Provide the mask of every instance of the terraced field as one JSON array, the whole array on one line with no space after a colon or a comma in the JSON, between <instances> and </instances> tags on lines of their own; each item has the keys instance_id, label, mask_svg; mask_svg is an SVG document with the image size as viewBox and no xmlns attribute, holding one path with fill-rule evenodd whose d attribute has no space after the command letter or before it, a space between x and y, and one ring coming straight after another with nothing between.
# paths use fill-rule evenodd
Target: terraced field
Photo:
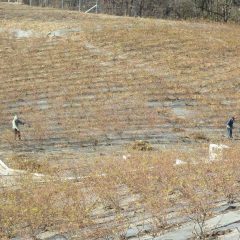
<instances>
[{"instance_id":1,"label":"terraced field","mask_svg":"<svg viewBox=\"0 0 240 240\"><path fill-rule=\"evenodd\" d=\"M35 236L50 231L56 231L71 239L177 239L191 237L195 225L188 222L189 216L207 216L210 227L213 221L219 223L218 217L222 214L226 218L218 228L211 227L211 232L221 230L223 236L227 224L233 228L239 224L234 220L239 218L239 202L231 203L239 197L239 159L239 141L226 142L231 147L227 163L201 164L208 159L208 142L225 143L225 122L230 115L238 115L240 108L239 92L240 86L240 25L198 22L172 21L95 15L44 8L37 8L0 2L0 112L0 158L10 167L54 176L53 180L39 185L27 178L17 182L23 188L6 190L1 187L0 212L0 238L7 239L20 236L24 239L45 239ZM156 151L146 152L131 151L131 156L126 154L129 149L125 146L135 140L148 140ZM11 128L11 120L16 112L27 124L22 127L23 141L15 141ZM178 168L174 165L176 158L199 163ZM238 140L239 133L237 126L233 136ZM61 181L66 177L74 177L70 182ZM0 176L8 182L8 176Z\"/></svg>"},{"instance_id":2,"label":"terraced field","mask_svg":"<svg viewBox=\"0 0 240 240\"><path fill-rule=\"evenodd\" d=\"M38 147L42 148L114 145L120 145L138 139L147 139L154 143L185 142L194 142L199 139L219 139L223 136L226 119L230 116L239 112L239 100L240 30L238 25L224 25L211 23L199 23L113 17L72 12L3 4L0 9L1 30L0 35L1 63L0 88L1 110L1 146L10 148L13 143L9 125L15 112L32 126L24 129L24 148L31 149Z\"/></svg>"}]
</instances>

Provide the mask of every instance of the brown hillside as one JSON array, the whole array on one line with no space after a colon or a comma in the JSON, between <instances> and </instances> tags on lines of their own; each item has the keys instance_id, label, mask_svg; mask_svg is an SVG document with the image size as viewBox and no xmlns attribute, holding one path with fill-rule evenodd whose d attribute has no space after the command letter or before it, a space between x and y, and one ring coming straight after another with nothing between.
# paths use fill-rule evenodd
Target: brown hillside
<instances>
[{"instance_id":1,"label":"brown hillside","mask_svg":"<svg viewBox=\"0 0 240 240\"><path fill-rule=\"evenodd\" d=\"M11 120L14 113L18 113L20 117L29 123L30 127L23 127L24 147L31 148L38 146L45 148L49 146L55 147L121 144L137 139L147 139L153 142L186 142L204 141L221 138L224 133L225 123L228 117L240 112L239 90L240 86L240 25L225 25L214 23L184 22L131 18L112 17L103 15L95 15L41 8L31 8L27 6L2 3L0 7L0 61L1 75L0 104L1 116L0 120L1 136L0 142L3 147L11 147L13 140L11 129Z\"/></svg>"}]
</instances>

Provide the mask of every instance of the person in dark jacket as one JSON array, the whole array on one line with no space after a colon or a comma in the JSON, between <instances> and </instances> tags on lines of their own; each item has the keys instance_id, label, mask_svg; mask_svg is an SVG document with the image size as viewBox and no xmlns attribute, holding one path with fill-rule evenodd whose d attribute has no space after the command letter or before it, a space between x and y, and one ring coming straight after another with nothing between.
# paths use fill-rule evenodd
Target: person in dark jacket
<instances>
[{"instance_id":1,"label":"person in dark jacket","mask_svg":"<svg viewBox=\"0 0 240 240\"><path fill-rule=\"evenodd\" d=\"M235 117L232 117L228 120L227 125L227 132L228 138L233 138L232 135L232 133L233 125L235 121Z\"/></svg>"},{"instance_id":2,"label":"person in dark jacket","mask_svg":"<svg viewBox=\"0 0 240 240\"><path fill-rule=\"evenodd\" d=\"M12 126L15 136L15 141L17 138L17 136L20 141L21 139L21 135L19 127L19 123L20 124L24 125L25 123L18 119L17 115L15 115L12 121Z\"/></svg>"}]
</instances>

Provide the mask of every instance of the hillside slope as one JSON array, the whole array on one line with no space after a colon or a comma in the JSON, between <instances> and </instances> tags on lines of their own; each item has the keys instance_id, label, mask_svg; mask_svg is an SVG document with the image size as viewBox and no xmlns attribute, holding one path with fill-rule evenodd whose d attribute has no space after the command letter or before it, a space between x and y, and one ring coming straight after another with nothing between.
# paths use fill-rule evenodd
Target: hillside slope
<instances>
[{"instance_id":1,"label":"hillside slope","mask_svg":"<svg viewBox=\"0 0 240 240\"><path fill-rule=\"evenodd\" d=\"M206 141L223 137L226 119L233 114L239 115L240 107L239 91L240 87L240 25L226 25L210 23L158 20L134 18L126 18L87 14L43 8L31 8L27 6L0 3L0 78L1 86L0 91L1 111L0 126L1 132L0 143L5 149L12 146L13 140L11 129L11 120L14 113L18 113L20 117L29 123L30 127L24 129L24 148L30 149L41 145L41 148L98 145L118 145L137 139L146 139L157 143Z\"/></svg>"}]
</instances>

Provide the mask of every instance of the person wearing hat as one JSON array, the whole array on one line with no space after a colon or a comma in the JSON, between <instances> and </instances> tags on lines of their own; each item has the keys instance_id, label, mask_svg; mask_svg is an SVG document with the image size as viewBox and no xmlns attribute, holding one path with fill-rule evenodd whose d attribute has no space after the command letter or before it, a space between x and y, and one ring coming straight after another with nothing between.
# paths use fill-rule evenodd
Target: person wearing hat
<instances>
[{"instance_id":1,"label":"person wearing hat","mask_svg":"<svg viewBox=\"0 0 240 240\"><path fill-rule=\"evenodd\" d=\"M15 141L17 138L17 136L20 141L21 139L21 134L19 128L19 124L20 124L24 125L25 123L20 120L19 120L17 115L15 115L12 121L12 128L14 132L15 136Z\"/></svg>"},{"instance_id":2,"label":"person wearing hat","mask_svg":"<svg viewBox=\"0 0 240 240\"><path fill-rule=\"evenodd\" d=\"M233 138L232 135L232 133L233 125L235 121L235 117L232 117L228 120L227 125L227 132L228 138Z\"/></svg>"}]
</instances>

